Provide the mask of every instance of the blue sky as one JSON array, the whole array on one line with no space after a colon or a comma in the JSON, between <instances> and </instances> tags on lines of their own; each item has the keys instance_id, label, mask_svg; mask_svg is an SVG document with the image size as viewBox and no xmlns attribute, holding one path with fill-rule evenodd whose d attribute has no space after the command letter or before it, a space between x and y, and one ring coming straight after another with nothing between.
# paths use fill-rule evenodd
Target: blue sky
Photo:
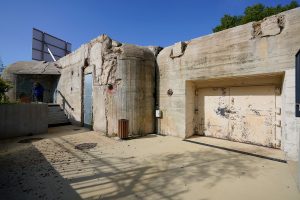
<instances>
[{"instance_id":1,"label":"blue sky","mask_svg":"<svg viewBox=\"0 0 300 200\"><path fill-rule=\"evenodd\" d=\"M287 4L291 0L211 0L207 1L195 0L0 0L0 55L5 65L18 61L25 60L31 60L31 46L32 28L34 27L66 40L72 44L72 50L77 49L80 45L85 43L103 33L107 34L112 38L121 42L142 45L147 45L168 46L178 41L182 41L205 35L212 32L212 28L219 24L220 18L225 14L242 14L245 7L258 3L262 3L268 5Z\"/></svg>"}]
</instances>

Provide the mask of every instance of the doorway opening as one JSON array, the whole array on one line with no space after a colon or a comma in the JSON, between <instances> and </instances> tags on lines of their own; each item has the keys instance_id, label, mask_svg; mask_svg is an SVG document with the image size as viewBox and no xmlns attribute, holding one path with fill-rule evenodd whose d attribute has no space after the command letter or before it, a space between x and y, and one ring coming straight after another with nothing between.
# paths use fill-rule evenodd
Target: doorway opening
<instances>
[{"instance_id":1,"label":"doorway opening","mask_svg":"<svg viewBox=\"0 0 300 200\"><path fill-rule=\"evenodd\" d=\"M86 127L92 129L93 125L93 107L92 96L93 78L92 73L90 73L84 75L84 81L83 100L83 123L84 127Z\"/></svg>"}]
</instances>

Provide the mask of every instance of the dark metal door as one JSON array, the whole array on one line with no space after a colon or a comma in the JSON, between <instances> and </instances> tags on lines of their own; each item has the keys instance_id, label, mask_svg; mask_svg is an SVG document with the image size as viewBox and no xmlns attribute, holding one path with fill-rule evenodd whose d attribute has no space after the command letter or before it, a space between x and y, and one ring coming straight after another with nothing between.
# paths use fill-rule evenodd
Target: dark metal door
<instances>
[{"instance_id":1,"label":"dark metal door","mask_svg":"<svg viewBox=\"0 0 300 200\"><path fill-rule=\"evenodd\" d=\"M300 49L296 55L296 70L295 68L296 72L295 71L296 78L295 76L296 82L296 107L295 114L296 112L296 117L300 117Z\"/></svg>"},{"instance_id":2,"label":"dark metal door","mask_svg":"<svg viewBox=\"0 0 300 200\"><path fill-rule=\"evenodd\" d=\"M84 125L91 128L92 126L92 120L93 122L92 113L92 87L93 81L92 74L86 74L84 77Z\"/></svg>"}]
</instances>

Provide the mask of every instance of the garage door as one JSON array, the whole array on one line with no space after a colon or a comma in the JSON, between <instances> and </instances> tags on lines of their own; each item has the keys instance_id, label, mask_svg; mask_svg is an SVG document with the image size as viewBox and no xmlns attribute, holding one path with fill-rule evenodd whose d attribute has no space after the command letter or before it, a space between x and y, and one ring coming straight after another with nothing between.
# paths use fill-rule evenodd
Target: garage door
<instances>
[{"instance_id":1,"label":"garage door","mask_svg":"<svg viewBox=\"0 0 300 200\"><path fill-rule=\"evenodd\" d=\"M240 87L218 88L206 88L198 90L198 120L199 126L198 130L204 135L219 138L260 145L279 148L281 144L276 140L275 117L275 104L276 106L275 97L275 86L252 86L250 87Z\"/></svg>"}]
</instances>

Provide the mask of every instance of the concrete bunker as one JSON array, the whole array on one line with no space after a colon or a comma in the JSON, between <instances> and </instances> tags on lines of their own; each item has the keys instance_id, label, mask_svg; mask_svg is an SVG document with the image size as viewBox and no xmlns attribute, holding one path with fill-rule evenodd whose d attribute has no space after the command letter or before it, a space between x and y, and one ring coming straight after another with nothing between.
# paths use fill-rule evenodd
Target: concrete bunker
<instances>
[{"instance_id":1,"label":"concrete bunker","mask_svg":"<svg viewBox=\"0 0 300 200\"><path fill-rule=\"evenodd\" d=\"M57 95L57 103L66 105L65 111L73 123L82 125L86 124L90 125L94 129L105 133L108 135L115 135L117 132L117 123L118 119L129 119L129 131L131 135L143 135L154 132L154 118L155 66L155 52L150 48L124 44L113 40L106 35L103 35L82 46L74 52L58 60L57 63L61 68L61 77L58 83L57 90L60 95ZM87 84L87 76L91 82L90 92L85 87ZM89 106L87 99L93 103Z\"/></svg>"},{"instance_id":2,"label":"concrete bunker","mask_svg":"<svg viewBox=\"0 0 300 200\"><path fill-rule=\"evenodd\" d=\"M164 48L157 57L159 75L158 94L159 109L164 117L158 118L158 134L169 135L185 138L197 134L271 147L279 148L285 152L288 159L297 160L299 149L299 120L295 116L295 57L300 47L300 16L299 7L264 19L259 22L253 22L201 37L175 44ZM174 92L172 96L167 95L170 89Z\"/></svg>"},{"instance_id":3,"label":"concrete bunker","mask_svg":"<svg viewBox=\"0 0 300 200\"><path fill-rule=\"evenodd\" d=\"M113 40L106 35L100 36L68 55L51 64L41 62L30 68L26 68L26 63L21 71L27 74L37 70L34 74L42 74L46 76L48 72L59 76L53 101L61 106L73 124L85 125L85 111L89 105L89 124L94 130L103 132L110 136L117 134L117 119L129 119L129 132L133 135L143 135L154 132L157 123L157 133L185 138L197 134L272 147L280 148L286 152L289 158L296 160L299 150L298 146L299 134L299 119L295 119L295 55L299 51L300 13L298 8L284 12L279 15L269 17L259 22L250 23L213 34L177 43L162 50L157 47L144 47L126 44ZM90 76L90 89L89 98L91 103L85 105L85 84L87 74ZM154 115L156 107L162 116L155 121ZM8 73L7 77L16 83L14 73ZM13 100L16 96L16 91L12 91Z\"/></svg>"}]
</instances>

